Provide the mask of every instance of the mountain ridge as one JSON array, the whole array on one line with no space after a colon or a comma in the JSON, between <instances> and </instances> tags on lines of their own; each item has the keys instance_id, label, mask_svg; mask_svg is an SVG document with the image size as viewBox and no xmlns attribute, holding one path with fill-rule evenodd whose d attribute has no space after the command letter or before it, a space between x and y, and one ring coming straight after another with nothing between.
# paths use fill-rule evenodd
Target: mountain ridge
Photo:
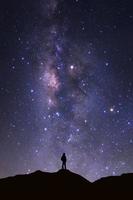
<instances>
[{"instance_id":1,"label":"mountain ridge","mask_svg":"<svg viewBox=\"0 0 133 200\"><path fill-rule=\"evenodd\" d=\"M113 199L117 197L122 199L124 198L128 199L131 195L133 196L132 188L133 178L133 173L128 174L124 174L120 176L115 176L105 177L98 180L92 183L83 177L68 170L60 170L56 172L43 172L39 170L32 173L24 175L18 175L10 177L0 179L0 197L4 195L4 199L11 197L14 199L18 199L18 195L21 195L22 199L29 198L33 199L36 197L37 199L43 196L47 199L63 199L61 198L68 199L72 198L83 199L89 198L96 199L105 199L109 198Z\"/></svg>"}]
</instances>

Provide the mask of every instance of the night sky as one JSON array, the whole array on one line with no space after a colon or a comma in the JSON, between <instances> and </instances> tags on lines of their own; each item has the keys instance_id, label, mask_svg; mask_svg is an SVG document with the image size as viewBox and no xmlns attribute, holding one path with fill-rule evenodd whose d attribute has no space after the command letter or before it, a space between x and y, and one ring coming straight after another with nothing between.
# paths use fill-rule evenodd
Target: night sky
<instances>
[{"instance_id":1,"label":"night sky","mask_svg":"<svg viewBox=\"0 0 133 200\"><path fill-rule=\"evenodd\" d=\"M64 151L68 157L67 168L83 176L91 181L93 181L104 176L117 175L129 172L133 172L133 4L132 0L19 0L1 0L0 11L0 178L17 174L30 173L36 170L40 170L52 172L59 170L61 166L60 156Z\"/></svg>"}]
</instances>

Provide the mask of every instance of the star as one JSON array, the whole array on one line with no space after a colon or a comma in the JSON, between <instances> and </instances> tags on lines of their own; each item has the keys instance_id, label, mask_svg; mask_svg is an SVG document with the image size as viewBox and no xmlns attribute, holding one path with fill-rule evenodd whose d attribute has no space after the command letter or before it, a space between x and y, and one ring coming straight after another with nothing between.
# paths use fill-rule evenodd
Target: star
<instances>
[{"instance_id":1,"label":"star","mask_svg":"<svg viewBox=\"0 0 133 200\"><path fill-rule=\"evenodd\" d=\"M114 112L114 108L112 106L110 109L110 112Z\"/></svg>"},{"instance_id":2,"label":"star","mask_svg":"<svg viewBox=\"0 0 133 200\"><path fill-rule=\"evenodd\" d=\"M59 117L60 117L60 113L58 112L56 112L56 116Z\"/></svg>"},{"instance_id":3,"label":"star","mask_svg":"<svg viewBox=\"0 0 133 200\"><path fill-rule=\"evenodd\" d=\"M32 89L29 91L32 93L34 93L34 90Z\"/></svg>"},{"instance_id":4,"label":"star","mask_svg":"<svg viewBox=\"0 0 133 200\"><path fill-rule=\"evenodd\" d=\"M73 70L74 69L74 65L70 65L70 69Z\"/></svg>"},{"instance_id":5,"label":"star","mask_svg":"<svg viewBox=\"0 0 133 200\"><path fill-rule=\"evenodd\" d=\"M109 66L109 63L107 62L104 64L107 66Z\"/></svg>"}]
</instances>

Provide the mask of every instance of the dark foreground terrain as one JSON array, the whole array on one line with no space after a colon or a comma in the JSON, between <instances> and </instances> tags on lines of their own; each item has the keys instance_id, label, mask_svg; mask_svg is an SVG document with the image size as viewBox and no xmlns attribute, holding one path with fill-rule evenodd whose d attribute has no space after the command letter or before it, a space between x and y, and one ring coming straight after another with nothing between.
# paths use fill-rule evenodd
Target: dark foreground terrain
<instances>
[{"instance_id":1,"label":"dark foreground terrain","mask_svg":"<svg viewBox=\"0 0 133 200\"><path fill-rule=\"evenodd\" d=\"M108 200L109 199L133 199L133 174L126 174L119 176L103 178L93 183L90 182L78 175L67 170L60 170L55 173L49 173L37 171L28 175L18 175L14 177L5 178L0 180L0 199L39 199L45 199L47 200L52 199L56 200L57 199L74 199L72 200L81 199L91 199L89 200L100 199L100 200L104 199Z\"/></svg>"}]
</instances>

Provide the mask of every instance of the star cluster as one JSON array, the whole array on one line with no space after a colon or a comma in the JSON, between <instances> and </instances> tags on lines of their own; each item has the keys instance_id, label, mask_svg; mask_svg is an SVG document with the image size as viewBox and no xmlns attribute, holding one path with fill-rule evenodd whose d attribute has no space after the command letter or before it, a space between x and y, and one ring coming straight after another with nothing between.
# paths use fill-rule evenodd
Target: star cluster
<instances>
[{"instance_id":1,"label":"star cluster","mask_svg":"<svg viewBox=\"0 0 133 200\"><path fill-rule=\"evenodd\" d=\"M128 172L132 172L133 166L133 95L133 71L132 67L133 61L133 40L132 36L133 30L133 6L130 0L113 1L97 0L50 0L28 1L13 1L15 2L3 1L0 10L0 25L1 29L0 46L1 51L0 58L0 114L1 118L0 123L0 177L3 177L20 173L29 173L38 169L46 171L55 171L59 169L61 165L60 157L63 152L66 152L68 159L67 167L71 170L78 173L92 181L104 176L117 175Z\"/></svg>"}]
</instances>

